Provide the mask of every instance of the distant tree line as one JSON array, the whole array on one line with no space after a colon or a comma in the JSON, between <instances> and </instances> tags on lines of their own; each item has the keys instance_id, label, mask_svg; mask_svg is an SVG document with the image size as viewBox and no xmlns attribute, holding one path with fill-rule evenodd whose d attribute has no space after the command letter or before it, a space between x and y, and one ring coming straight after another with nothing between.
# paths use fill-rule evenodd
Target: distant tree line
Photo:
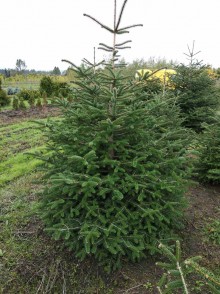
<instances>
[{"instance_id":1,"label":"distant tree line","mask_svg":"<svg viewBox=\"0 0 220 294\"><path fill-rule=\"evenodd\" d=\"M156 70L160 68L164 68L175 69L178 64L178 62L173 60L167 60L164 58L159 58L151 57L147 59L136 59L129 63L124 59L123 58L120 62L126 65L123 70L127 75L134 76L137 70L141 69L145 69L148 68L152 70ZM16 64L14 69L7 68L1 69L0 70L0 74L4 75L6 78L9 77L14 76L18 74L22 74L26 75L31 74L56 75L71 75L71 67L61 72L59 68L60 67L55 66L53 69L48 71L44 70L27 69L27 67L25 61L20 59L17 59ZM216 68L211 67L213 72L216 76L218 79L220 76L220 67ZM83 67L87 66L83 63L78 67Z\"/></svg>"},{"instance_id":2,"label":"distant tree line","mask_svg":"<svg viewBox=\"0 0 220 294\"><path fill-rule=\"evenodd\" d=\"M49 71L42 70L28 69L25 61L21 59L17 59L16 62L15 68L13 69L6 68L2 69L0 69L0 74L4 75L6 78L9 77L14 76L18 74L25 74L23 75L32 74L40 74L49 75L47 74L54 75L61 75L61 71L60 71L59 67L55 66L53 70Z\"/></svg>"}]
</instances>

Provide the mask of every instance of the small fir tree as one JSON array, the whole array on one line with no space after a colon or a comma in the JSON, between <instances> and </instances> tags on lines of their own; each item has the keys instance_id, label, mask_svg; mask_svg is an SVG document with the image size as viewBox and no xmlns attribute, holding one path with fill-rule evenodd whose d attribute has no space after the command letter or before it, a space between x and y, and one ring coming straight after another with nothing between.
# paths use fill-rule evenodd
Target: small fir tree
<instances>
[{"instance_id":1,"label":"small fir tree","mask_svg":"<svg viewBox=\"0 0 220 294\"><path fill-rule=\"evenodd\" d=\"M0 77L0 107L3 106L5 106L10 104L10 100L7 95L5 91L4 91L1 86L2 82Z\"/></svg>"},{"instance_id":2,"label":"small fir tree","mask_svg":"<svg viewBox=\"0 0 220 294\"><path fill-rule=\"evenodd\" d=\"M43 101L43 105L46 105L44 106L48 105L47 96L46 92L43 92L42 97Z\"/></svg>"},{"instance_id":3,"label":"small fir tree","mask_svg":"<svg viewBox=\"0 0 220 294\"><path fill-rule=\"evenodd\" d=\"M203 63L195 59L195 55L200 52L194 53L194 42L192 50L189 49L189 54L187 54L189 61L188 65L181 64L176 67L177 74L174 76L173 80L174 92L177 97L177 102L180 107L182 115L184 119L184 126L185 126L194 130L197 132L201 132L203 130L202 123L211 123L214 121L213 118L217 108L219 107L220 99L219 91L216 87L216 81L208 74L207 67L201 64Z\"/></svg>"},{"instance_id":4,"label":"small fir tree","mask_svg":"<svg viewBox=\"0 0 220 294\"><path fill-rule=\"evenodd\" d=\"M19 100L17 96L15 96L14 95L13 100L12 106L14 110L18 110L20 108L19 105Z\"/></svg>"},{"instance_id":5,"label":"small fir tree","mask_svg":"<svg viewBox=\"0 0 220 294\"><path fill-rule=\"evenodd\" d=\"M23 98L20 98L19 101L19 109L24 110L26 110L27 107L26 106Z\"/></svg>"},{"instance_id":6,"label":"small fir tree","mask_svg":"<svg viewBox=\"0 0 220 294\"><path fill-rule=\"evenodd\" d=\"M111 29L90 16L86 15L101 25L105 29L113 34L113 47L101 44L104 50L113 52L110 63L104 71L100 70L94 71L94 65L87 62L88 66L84 67L78 67L70 62L76 78L75 82L76 86L73 95L73 103L69 103L66 99L58 99L57 104L63 109L63 116L62 120L47 123L49 155L45 158L47 174L47 184L41 200L40 212L48 230L56 240L63 239L65 245L72 249L78 258L83 259L88 255L94 255L108 271L120 267L123 256L134 261L144 257L147 250L153 252L157 251L156 240L172 235L172 230L180 226L180 221L185 201L183 195L189 173L188 159L186 149L189 143L189 138L187 132L181 125L182 121L179 117L178 109L172 99L165 99L159 95L149 101L140 85L131 83L117 68L118 50L124 48L127 42L117 43L115 36L126 32L129 28L137 25L120 28L121 19L127 0L123 4L117 21L116 16L116 0L115 3L114 29Z\"/></svg>"},{"instance_id":7,"label":"small fir tree","mask_svg":"<svg viewBox=\"0 0 220 294\"><path fill-rule=\"evenodd\" d=\"M42 108L42 102L40 96L37 100L36 105L36 107L41 108Z\"/></svg>"},{"instance_id":8,"label":"small fir tree","mask_svg":"<svg viewBox=\"0 0 220 294\"><path fill-rule=\"evenodd\" d=\"M30 105L31 108L32 106L32 109L35 105L35 97L32 92L31 94L30 92L30 96L28 101Z\"/></svg>"},{"instance_id":9,"label":"small fir tree","mask_svg":"<svg viewBox=\"0 0 220 294\"><path fill-rule=\"evenodd\" d=\"M205 182L216 183L220 184L220 117L216 115L215 121L216 122L210 125L204 125L204 132L201 137L201 139L199 143L199 159L197 167L197 171L200 181Z\"/></svg>"},{"instance_id":10,"label":"small fir tree","mask_svg":"<svg viewBox=\"0 0 220 294\"><path fill-rule=\"evenodd\" d=\"M47 97L51 97L52 94L54 90L54 83L50 77L49 76L45 76L41 79L40 84L40 91L41 93L46 92L47 96Z\"/></svg>"}]
</instances>

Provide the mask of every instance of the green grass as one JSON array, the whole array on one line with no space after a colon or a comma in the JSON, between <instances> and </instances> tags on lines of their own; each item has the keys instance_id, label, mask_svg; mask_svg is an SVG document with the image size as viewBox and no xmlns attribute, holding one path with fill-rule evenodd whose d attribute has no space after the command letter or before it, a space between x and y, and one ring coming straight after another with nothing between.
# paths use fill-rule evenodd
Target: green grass
<instances>
[{"instance_id":1,"label":"green grass","mask_svg":"<svg viewBox=\"0 0 220 294\"><path fill-rule=\"evenodd\" d=\"M0 128L1 133L0 138L0 187L11 181L34 170L42 162L30 155L30 153L38 152L42 152L45 148L44 138L41 131L34 122L27 121L19 123L5 126Z\"/></svg>"}]
</instances>

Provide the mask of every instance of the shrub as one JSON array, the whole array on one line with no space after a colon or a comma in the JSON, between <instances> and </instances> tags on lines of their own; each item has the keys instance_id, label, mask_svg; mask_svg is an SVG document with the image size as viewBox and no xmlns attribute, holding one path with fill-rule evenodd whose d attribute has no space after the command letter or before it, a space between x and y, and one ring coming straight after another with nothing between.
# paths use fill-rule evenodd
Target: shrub
<instances>
[{"instance_id":1,"label":"shrub","mask_svg":"<svg viewBox=\"0 0 220 294\"><path fill-rule=\"evenodd\" d=\"M23 98L20 98L19 101L19 109L24 110L27 108L26 106Z\"/></svg>"},{"instance_id":2,"label":"shrub","mask_svg":"<svg viewBox=\"0 0 220 294\"><path fill-rule=\"evenodd\" d=\"M58 96L67 97L68 97L68 96L71 92L71 90L68 84L64 82L54 82L53 89L53 91L54 95L58 97Z\"/></svg>"},{"instance_id":3,"label":"shrub","mask_svg":"<svg viewBox=\"0 0 220 294\"><path fill-rule=\"evenodd\" d=\"M15 95L19 93L20 89L16 87L16 88L9 87L7 91L7 94L10 95Z\"/></svg>"},{"instance_id":4,"label":"shrub","mask_svg":"<svg viewBox=\"0 0 220 294\"><path fill-rule=\"evenodd\" d=\"M38 98L36 104L36 105L38 108L42 108L42 105L41 98Z\"/></svg>"},{"instance_id":5,"label":"shrub","mask_svg":"<svg viewBox=\"0 0 220 294\"><path fill-rule=\"evenodd\" d=\"M41 95L44 91L47 95L47 97L51 97L51 96L54 91L54 84L51 78L47 76L45 76L41 79L40 84L40 89Z\"/></svg>"},{"instance_id":6,"label":"shrub","mask_svg":"<svg viewBox=\"0 0 220 294\"><path fill-rule=\"evenodd\" d=\"M207 238L215 244L220 245L220 221L219 219L215 219L217 220L214 220L206 226L205 231Z\"/></svg>"},{"instance_id":7,"label":"shrub","mask_svg":"<svg viewBox=\"0 0 220 294\"><path fill-rule=\"evenodd\" d=\"M12 106L14 110L18 110L19 108L19 101L18 97L15 96L13 99L13 101Z\"/></svg>"},{"instance_id":8,"label":"shrub","mask_svg":"<svg viewBox=\"0 0 220 294\"><path fill-rule=\"evenodd\" d=\"M40 84L40 90L41 94L46 93L47 97L51 97L53 95L59 97L57 96L67 97L71 92L71 90L68 84L64 82L54 82L50 77L46 77L46 76L42 78Z\"/></svg>"},{"instance_id":9,"label":"shrub","mask_svg":"<svg viewBox=\"0 0 220 294\"><path fill-rule=\"evenodd\" d=\"M204 132L201 137L201 140L199 148L199 159L196 171L197 171L199 179L199 180L203 182L220 183L220 117L218 116L214 119L216 119L215 123L208 125L207 124L203 126L204 128Z\"/></svg>"},{"instance_id":10,"label":"shrub","mask_svg":"<svg viewBox=\"0 0 220 294\"><path fill-rule=\"evenodd\" d=\"M0 81L0 106L5 106L10 104L10 100L7 96L6 92L1 88L1 78Z\"/></svg>"},{"instance_id":11,"label":"shrub","mask_svg":"<svg viewBox=\"0 0 220 294\"><path fill-rule=\"evenodd\" d=\"M22 89L18 94L17 96L20 98L21 98L25 101L29 101L35 99L36 99L40 96L40 92L36 90L34 90Z\"/></svg>"}]
</instances>

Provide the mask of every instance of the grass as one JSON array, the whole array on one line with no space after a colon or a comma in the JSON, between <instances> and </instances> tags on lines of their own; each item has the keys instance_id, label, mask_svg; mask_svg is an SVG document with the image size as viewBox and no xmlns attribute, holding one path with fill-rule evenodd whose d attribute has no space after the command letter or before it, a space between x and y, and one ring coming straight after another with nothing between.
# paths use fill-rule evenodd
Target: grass
<instances>
[{"instance_id":1,"label":"grass","mask_svg":"<svg viewBox=\"0 0 220 294\"><path fill-rule=\"evenodd\" d=\"M37 159L28 154L41 151L42 153L45 148L44 144L44 140L42 132L38 129L36 129L36 123L27 121L8 126L4 126L0 128L1 132L0 141L0 187L11 181L34 170L41 162Z\"/></svg>"}]
</instances>

